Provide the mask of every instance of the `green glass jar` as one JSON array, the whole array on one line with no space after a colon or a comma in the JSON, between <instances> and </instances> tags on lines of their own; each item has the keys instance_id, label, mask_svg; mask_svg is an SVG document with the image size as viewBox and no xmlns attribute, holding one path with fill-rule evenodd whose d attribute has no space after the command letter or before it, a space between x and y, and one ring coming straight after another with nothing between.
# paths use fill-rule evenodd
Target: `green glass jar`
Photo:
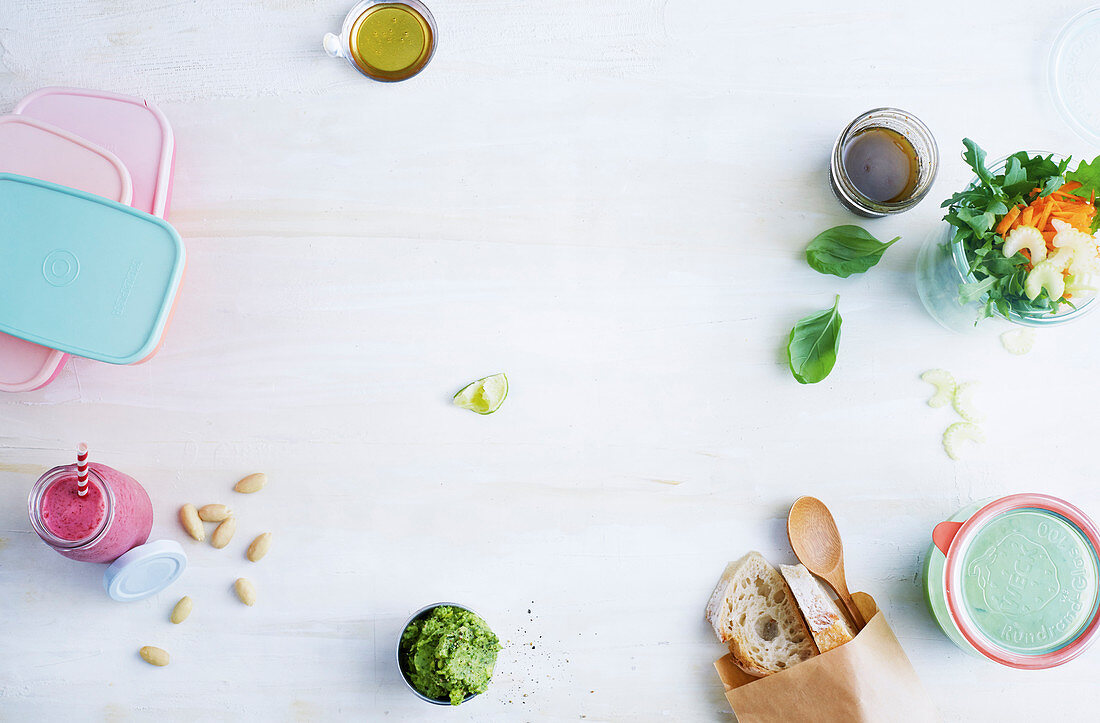
<instances>
[{"instance_id":1,"label":"green glass jar","mask_svg":"<svg viewBox=\"0 0 1100 723\"><path fill-rule=\"evenodd\" d=\"M934 529L924 568L925 593L930 612L944 633L961 649L1014 668L1031 669L1054 667L1079 656L1094 639L1100 627L1100 534L1089 517L1067 502L1047 495L1022 494L971 504Z\"/></svg>"}]
</instances>

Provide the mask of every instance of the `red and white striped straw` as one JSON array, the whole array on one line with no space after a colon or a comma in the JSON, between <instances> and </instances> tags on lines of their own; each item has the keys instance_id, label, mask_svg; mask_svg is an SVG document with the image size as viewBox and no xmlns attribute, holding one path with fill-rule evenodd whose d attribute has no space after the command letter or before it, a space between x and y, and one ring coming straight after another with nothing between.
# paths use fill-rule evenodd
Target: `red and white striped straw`
<instances>
[{"instance_id":1,"label":"red and white striped straw","mask_svg":"<svg viewBox=\"0 0 1100 723\"><path fill-rule=\"evenodd\" d=\"M88 446L84 443L80 443L77 452L77 468L78 490L78 496L83 497L87 495L88 491L87 487L88 479Z\"/></svg>"}]
</instances>

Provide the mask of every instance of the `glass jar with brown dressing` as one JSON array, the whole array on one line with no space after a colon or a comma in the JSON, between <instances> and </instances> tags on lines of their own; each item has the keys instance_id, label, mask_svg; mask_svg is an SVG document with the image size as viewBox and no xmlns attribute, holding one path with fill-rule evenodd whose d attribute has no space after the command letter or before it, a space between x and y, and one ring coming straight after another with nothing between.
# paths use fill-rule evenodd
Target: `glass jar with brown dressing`
<instances>
[{"instance_id":1,"label":"glass jar with brown dressing","mask_svg":"<svg viewBox=\"0 0 1100 723\"><path fill-rule=\"evenodd\" d=\"M831 185L838 200L851 211L865 217L880 217L909 210L922 200L930 189L938 169L938 150L935 140L927 126L911 114L896 108L876 108L857 117L842 132L833 147L830 169Z\"/></svg>"}]
</instances>

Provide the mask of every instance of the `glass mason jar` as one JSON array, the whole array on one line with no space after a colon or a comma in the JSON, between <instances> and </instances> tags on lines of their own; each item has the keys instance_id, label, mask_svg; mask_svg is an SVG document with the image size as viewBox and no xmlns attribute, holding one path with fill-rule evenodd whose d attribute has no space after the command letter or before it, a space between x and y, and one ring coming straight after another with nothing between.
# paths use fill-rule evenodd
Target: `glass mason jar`
<instances>
[{"instance_id":1,"label":"glass mason jar","mask_svg":"<svg viewBox=\"0 0 1100 723\"><path fill-rule=\"evenodd\" d=\"M46 544L65 557L82 562L110 563L131 549L147 542L152 526L153 512L150 498L142 486L131 477L105 465L89 464L87 495L80 498L77 493L77 472L75 464L55 467L40 477L31 490L28 501L30 522L35 531Z\"/></svg>"},{"instance_id":2,"label":"glass mason jar","mask_svg":"<svg viewBox=\"0 0 1100 723\"><path fill-rule=\"evenodd\" d=\"M928 194L938 170L938 150L934 137L925 124L911 114L900 109L884 107L870 110L854 119L839 135L833 147L830 165L830 182L837 199L848 209L858 215L870 218L877 218L906 211L914 207ZM894 202L877 201L868 197L855 186L845 168L845 149L858 134L874 128L881 128L900 134L911 144L916 155L918 166L917 179L912 191L903 198Z\"/></svg>"},{"instance_id":3,"label":"glass mason jar","mask_svg":"<svg viewBox=\"0 0 1100 723\"><path fill-rule=\"evenodd\" d=\"M323 37L323 48L332 57L343 57L360 73L373 80L391 82L406 80L419 73L431 60L436 49L438 34L435 20L429 9L419 0L403 0L392 2L385 0L359 0L346 15L340 34L328 33Z\"/></svg>"},{"instance_id":4,"label":"glass mason jar","mask_svg":"<svg viewBox=\"0 0 1100 723\"><path fill-rule=\"evenodd\" d=\"M945 328L958 332L974 331L988 297L983 296L967 304L960 303L960 285L977 281L971 270L962 244L954 240L955 228L945 222L942 227L928 237L918 253L916 268L916 284L921 301L930 315ZM1007 315L994 308L994 317L1020 326L1031 327L1050 327L1076 320L1093 309L1095 300L1093 296L1074 307L1063 305L1058 313L1052 315L1049 311L1010 309ZM993 162L988 168L994 175L1003 173L1008 155ZM1042 151L1028 150L1029 155L1050 155L1057 161L1066 157ZM971 180L970 186L977 181L976 177Z\"/></svg>"},{"instance_id":5,"label":"glass mason jar","mask_svg":"<svg viewBox=\"0 0 1100 723\"><path fill-rule=\"evenodd\" d=\"M1010 667L1039 670L1063 664L1083 653L1100 634L1100 532L1083 511L1059 498L1038 494L1017 494L1002 498L971 503L947 520L935 526L923 571L926 604L939 627L960 649Z\"/></svg>"}]
</instances>

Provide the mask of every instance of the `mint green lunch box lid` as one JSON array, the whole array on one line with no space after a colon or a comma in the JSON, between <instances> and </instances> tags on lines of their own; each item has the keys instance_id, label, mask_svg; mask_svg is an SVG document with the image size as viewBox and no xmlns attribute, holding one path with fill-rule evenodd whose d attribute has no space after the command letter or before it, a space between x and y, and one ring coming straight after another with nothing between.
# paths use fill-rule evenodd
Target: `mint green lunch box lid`
<instances>
[{"instance_id":1,"label":"mint green lunch box lid","mask_svg":"<svg viewBox=\"0 0 1100 723\"><path fill-rule=\"evenodd\" d=\"M933 529L933 543L925 562L925 593L934 618L950 639L962 648L1013 668L1030 669L1053 667L1078 657L1094 640L1100 628L1100 533L1085 513L1064 500L1041 494L1016 494L989 502L972 504Z\"/></svg>"},{"instance_id":2,"label":"mint green lunch box lid","mask_svg":"<svg viewBox=\"0 0 1100 723\"><path fill-rule=\"evenodd\" d=\"M172 310L185 265L185 251L178 233L164 220L113 201L78 190L14 174L0 173L0 331L63 352L113 364L134 364L154 354Z\"/></svg>"}]
</instances>

